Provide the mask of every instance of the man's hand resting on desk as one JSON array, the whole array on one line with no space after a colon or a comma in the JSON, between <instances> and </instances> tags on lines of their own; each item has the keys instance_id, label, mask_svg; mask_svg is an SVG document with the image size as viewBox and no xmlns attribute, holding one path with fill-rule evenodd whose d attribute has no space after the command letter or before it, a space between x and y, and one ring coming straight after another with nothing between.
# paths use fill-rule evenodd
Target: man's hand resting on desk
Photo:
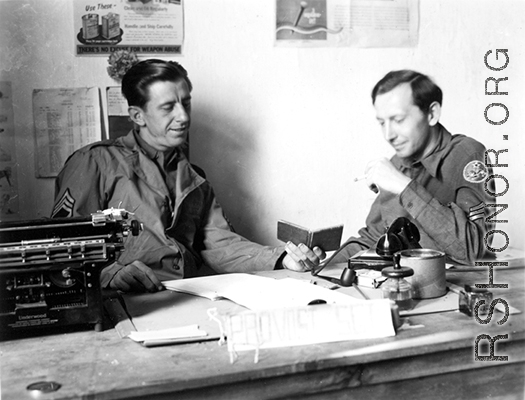
<instances>
[{"instance_id":1,"label":"man's hand resting on desk","mask_svg":"<svg viewBox=\"0 0 525 400\"><path fill-rule=\"evenodd\" d=\"M285 249L287 253L282 262L284 268L291 270L300 272L309 271L318 266L321 260L325 258L326 255L324 251L318 247L316 247L312 250L302 243L297 246L290 242L287 242Z\"/></svg>"},{"instance_id":2,"label":"man's hand resting on desk","mask_svg":"<svg viewBox=\"0 0 525 400\"><path fill-rule=\"evenodd\" d=\"M152 269L142 262L137 260L125 266L117 264L112 266L111 268L102 270L102 275L107 274L113 274L113 276L109 282L109 288L126 292L154 292L163 290L163 285L157 277ZM115 268L118 271L115 273Z\"/></svg>"}]
</instances>

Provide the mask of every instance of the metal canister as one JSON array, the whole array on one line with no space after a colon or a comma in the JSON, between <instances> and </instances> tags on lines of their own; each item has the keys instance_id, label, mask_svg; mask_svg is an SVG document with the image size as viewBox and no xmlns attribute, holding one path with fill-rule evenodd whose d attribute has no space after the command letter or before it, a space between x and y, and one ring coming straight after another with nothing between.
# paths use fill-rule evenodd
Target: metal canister
<instances>
[{"instance_id":1,"label":"metal canister","mask_svg":"<svg viewBox=\"0 0 525 400\"><path fill-rule=\"evenodd\" d=\"M446 294L446 278L445 253L431 249L408 249L399 252L401 266L412 268L415 274L406 280L412 284L414 292L414 299L426 299L439 297Z\"/></svg>"},{"instance_id":2,"label":"metal canister","mask_svg":"<svg viewBox=\"0 0 525 400\"><path fill-rule=\"evenodd\" d=\"M99 14L87 14L82 16L83 32L83 39L93 39L99 36Z\"/></svg>"},{"instance_id":3,"label":"metal canister","mask_svg":"<svg viewBox=\"0 0 525 400\"><path fill-rule=\"evenodd\" d=\"M102 16L102 36L107 39L110 39L116 37L120 34L120 18L119 14L113 13L109 13L106 15Z\"/></svg>"}]
</instances>

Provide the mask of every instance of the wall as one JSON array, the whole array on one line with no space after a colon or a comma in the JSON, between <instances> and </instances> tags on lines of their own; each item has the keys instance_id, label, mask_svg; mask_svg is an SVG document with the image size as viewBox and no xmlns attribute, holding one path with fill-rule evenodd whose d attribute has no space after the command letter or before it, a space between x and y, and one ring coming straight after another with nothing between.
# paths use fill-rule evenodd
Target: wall
<instances>
[{"instance_id":1,"label":"wall","mask_svg":"<svg viewBox=\"0 0 525 400\"><path fill-rule=\"evenodd\" d=\"M510 150L499 158L510 165L498 170L509 182L509 191L498 200L509 205L504 217L510 222L504 226L513 247L525 248L520 230L525 221L520 205L524 194L524 115L520 108L525 98L525 1L472 1L420 1L420 43L414 48L361 49L351 48L287 48L273 47L274 2L266 0L193 0L185 2L185 35L184 56L173 57L187 68L194 84L191 141L191 160L206 170L221 203L238 232L253 240L266 244L276 244L276 220L283 219L314 228L345 223L345 236L353 234L362 226L374 195L362 182L353 183L353 178L362 174L369 159L393 154L382 138L370 100L370 89L390 69L409 68L419 70L434 77L445 93L442 122L452 132L469 134L490 148ZM74 57L72 2L64 0L0 0L0 79L13 84L21 206L24 219L48 216L52 207L53 179L35 179L31 93L33 88L97 86L102 89L116 84L106 73L107 57ZM511 113L505 125L493 126L485 121L484 110L495 98L484 94L484 82L488 76L509 77L499 88L510 93L503 100ZM486 51L498 48L509 49L510 63L506 70L497 74L487 69L483 62ZM508 141L502 141L502 134L510 135Z\"/></svg>"}]
</instances>

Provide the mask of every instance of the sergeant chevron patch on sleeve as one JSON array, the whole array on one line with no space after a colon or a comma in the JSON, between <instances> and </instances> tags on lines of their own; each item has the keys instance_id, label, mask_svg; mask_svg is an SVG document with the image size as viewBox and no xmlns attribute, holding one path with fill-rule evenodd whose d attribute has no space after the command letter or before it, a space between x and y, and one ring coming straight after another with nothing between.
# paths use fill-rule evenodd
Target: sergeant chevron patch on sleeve
<instances>
[{"instance_id":1,"label":"sergeant chevron patch on sleeve","mask_svg":"<svg viewBox=\"0 0 525 400\"><path fill-rule=\"evenodd\" d=\"M475 206L469 208L469 212L468 217L471 221L474 221L480 218L483 218L485 213L485 205L483 202Z\"/></svg>"},{"instance_id":2,"label":"sergeant chevron patch on sleeve","mask_svg":"<svg viewBox=\"0 0 525 400\"><path fill-rule=\"evenodd\" d=\"M70 193L69 189L67 189L59 201L54 206L52 214L52 218L64 218L73 216L73 209L75 202L75 200Z\"/></svg>"}]
</instances>

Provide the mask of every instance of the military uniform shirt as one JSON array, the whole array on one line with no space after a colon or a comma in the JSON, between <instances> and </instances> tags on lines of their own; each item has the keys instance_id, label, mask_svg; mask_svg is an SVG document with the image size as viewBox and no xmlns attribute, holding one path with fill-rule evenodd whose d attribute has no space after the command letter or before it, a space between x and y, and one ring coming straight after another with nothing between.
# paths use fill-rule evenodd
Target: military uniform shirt
<instances>
[{"instance_id":1,"label":"military uniform shirt","mask_svg":"<svg viewBox=\"0 0 525 400\"><path fill-rule=\"evenodd\" d=\"M439 140L433 152L417 163L411 164L395 155L391 160L395 167L412 180L400 195L381 191L373 203L364 228L360 229L357 237L350 237L347 247L334 257L333 262L344 262L351 256L364 249L374 248L377 241L397 217L408 217L418 228L421 235L420 245L424 248L436 249L445 252L451 262L463 264L471 264L477 259L486 255L484 240L487 230L485 217L486 213L485 204L494 204L494 198L485 191L485 181L474 183L466 180L463 173L466 165L475 160L485 163L485 147L474 139L461 135L451 135L443 126L439 124Z\"/></svg>"}]
</instances>

